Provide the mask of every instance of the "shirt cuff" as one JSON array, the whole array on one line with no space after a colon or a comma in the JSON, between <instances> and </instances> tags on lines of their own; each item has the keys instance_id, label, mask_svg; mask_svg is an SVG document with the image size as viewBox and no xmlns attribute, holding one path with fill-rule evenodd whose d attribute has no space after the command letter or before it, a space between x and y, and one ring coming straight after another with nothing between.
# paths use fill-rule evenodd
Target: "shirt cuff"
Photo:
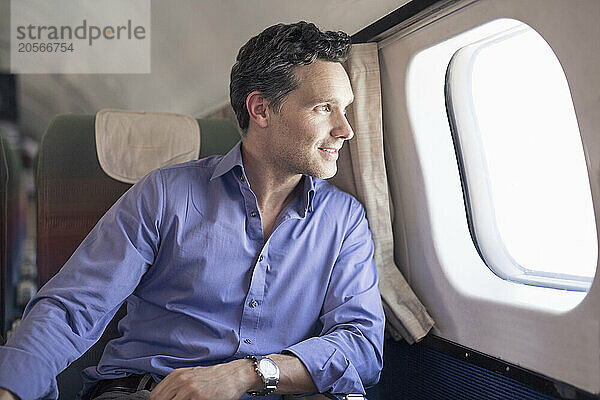
<instances>
[{"instance_id":1,"label":"shirt cuff","mask_svg":"<svg viewBox=\"0 0 600 400\"><path fill-rule=\"evenodd\" d=\"M12 347L0 346L0 375L0 387L7 389L23 400L46 398L58 398L55 376L50 372L54 370L42 359L20 349Z\"/></svg>"},{"instance_id":2,"label":"shirt cuff","mask_svg":"<svg viewBox=\"0 0 600 400\"><path fill-rule=\"evenodd\" d=\"M320 393L329 392L338 394L357 393L366 394L358 372L349 360L344 356L340 350L326 340L320 337L312 337L289 347L284 350L293 354L301 360L310 374L315 385Z\"/></svg>"}]
</instances>

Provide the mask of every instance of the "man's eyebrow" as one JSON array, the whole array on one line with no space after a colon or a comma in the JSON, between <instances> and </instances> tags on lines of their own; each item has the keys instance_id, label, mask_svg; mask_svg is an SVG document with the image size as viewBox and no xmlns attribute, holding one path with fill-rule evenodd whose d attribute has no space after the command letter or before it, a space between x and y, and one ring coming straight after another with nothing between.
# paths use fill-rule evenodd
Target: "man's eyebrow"
<instances>
[{"instance_id":1,"label":"man's eyebrow","mask_svg":"<svg viewBox=\"0 0 600 400\"><path fill-rule=\"evenodd\" d=\"M338 99L332 98L317 98L312 101L315 103L331 103L337 105L341 104L340 103ZM348 105L352 103L354 101L354 97L352 97L349 102Z\"/></svg>"}]
</instances>

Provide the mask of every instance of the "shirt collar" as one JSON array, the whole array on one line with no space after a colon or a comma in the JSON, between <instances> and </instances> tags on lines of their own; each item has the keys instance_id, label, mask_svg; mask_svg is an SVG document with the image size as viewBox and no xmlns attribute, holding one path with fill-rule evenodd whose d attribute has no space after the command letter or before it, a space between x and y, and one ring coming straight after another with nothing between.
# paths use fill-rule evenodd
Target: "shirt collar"
<instances>
[{"instance_id":1,"label":"shirt collar","mask_svg":"<svg viewBox=\"0 0 600 400\"><path fill-rule=\"evenodd\" d=\"M242 169L242 173L245 177L245 174L242 162L241 147L241 141L239 141L220 161L217 165L210 179L212 180L223 175L232 169L236 166L238 166Z\"/></svg>"},{"instance_id":2,"label":"shirt collar","mask_svg":"<svg viewBox=\"0 0 600 400\"><path fill-rule=\"evenodd\" d=\"M309 210L313 213L313 201L315 193L315 178L311 176L306 176L305 174L304 179L304 186L301 199L304 210Z\"/></svg>"},{"instance_id":3,"label":"shirt collar","mask_svg":"<svg viewBox=\"0 0 600 400\"><path fill-rule=\"evenodd\" d=\"M210 180L217 178L225 174L237 166L239 166L245 179L245 173L242 161L241 148L242 141L239 141L219 162L212 174ZM313 211L313 202L315 191L315 177L305 175L303 178L304 185L301 197L302 204L305 211L308 210Z\"/></svg>"}]
</instances>

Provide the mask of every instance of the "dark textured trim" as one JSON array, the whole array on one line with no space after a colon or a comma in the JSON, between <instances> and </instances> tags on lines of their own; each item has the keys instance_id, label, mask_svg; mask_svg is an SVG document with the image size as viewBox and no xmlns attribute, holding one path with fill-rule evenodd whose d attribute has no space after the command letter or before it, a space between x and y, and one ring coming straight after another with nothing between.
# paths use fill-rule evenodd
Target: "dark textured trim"
<instances>
[{"instance_id":1,"label":"dark textured trim","mask_svg":"<svg viewBox=\"0 0 600 400\"><path fill-rule=\"evenodd\" d=\"M444 0L411 0L406 4L371 24L351 36L352 43L364 43L372 41L379 35L390 29L409 18L414 16L429 7Z\"/></svg>"},{"instance_id":2,"label":"dark textured trim","mask_svg":"<svg viewBox=\"0 0 600 400\"><path fill-rule=\"evenodd\" d=\"M0 120L4 120L13 122L17 122L19 117L18 100L18 81L17 75L9 73L0 73Z\"/></svg>"},{"instance_id":3,"label":"dark textured trim","mask_svg":"<svg viewBox=\"0 0 600 400\"><path fill-rule=\"evenodd\" d=\"M7 323L8 323L6 314L7 306L6 301L8 285L6 277L8 272L8 256L7 258L8 246L7 242L8 240L8 189L9 167L7 157L8 148L4 138L0 135L0 175L0 184L4 187L0 187L0 211L1 215L0 220L3 222L1 227L2 231L0 235L2 242L0 242L0 345L5 345L4 336L8 330Z\"/></svg>"},{"instance_id":4,"label":"dark textured trim","mask_svg":"<svg viewBox=\"0 0 600 400\"><path fill-rule=\"evenodd\" d=\"M423 340L423 344L461 360L499 374L519 382L535 389L540 392L562 399L577 400L598 400L600 397L584 391L573 386L544 376L515 365L463 346L443 338L433 335L429 335Z\"/></svg>"}]
</instances>

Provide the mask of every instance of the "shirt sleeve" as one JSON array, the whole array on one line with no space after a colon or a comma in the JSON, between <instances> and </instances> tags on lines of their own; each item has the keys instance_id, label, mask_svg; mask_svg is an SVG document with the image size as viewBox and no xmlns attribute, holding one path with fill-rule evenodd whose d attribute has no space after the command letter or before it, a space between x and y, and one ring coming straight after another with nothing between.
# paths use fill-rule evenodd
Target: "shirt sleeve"
<instances>
[{"instance_id":1,"label":"shirt sleeve","mask_svg":"<svg viewBox=\"0 0 600 400\"><path fill-rule=\"evenodd\" d=\"M58 398L55 376L96 342L125 299L134 291L144 273L153 262L158 251L160 221L162 216L164 194L160 171L154 171L141 180L122 196L100 220L60 271L32 299L26 307L21 324L5 346L0 347L0 386L10 390L23 400L43 398Z\"/></svg>"},{"instance_id":2,"label":"shirt sleeve","mask_svg":"<svg viewBox=\"0 0 600 400\"><path fill-rule=\"evenodd\" d=\"M295 355L304 363L320 393L329 392L333 394L365 393L364 388L378 382L383 363L382 354L385 319L378 287L378 276L373 257L374 248L364 210L358 203L333 270L320 319L323 326L320 336L310 338L289 347L284 350Z\"/></svg>"}]
</instances>

